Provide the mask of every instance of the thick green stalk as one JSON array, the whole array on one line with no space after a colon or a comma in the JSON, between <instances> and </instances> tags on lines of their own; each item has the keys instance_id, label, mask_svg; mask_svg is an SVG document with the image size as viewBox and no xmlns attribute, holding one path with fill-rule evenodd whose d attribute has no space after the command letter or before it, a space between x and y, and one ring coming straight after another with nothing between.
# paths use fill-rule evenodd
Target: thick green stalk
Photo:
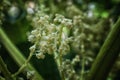
<instances>
[{"instance_id":1,"label":"thick green stalk","mask_svg":"<svg viewBox=\"0 0 120 80\"><path fill-rule=\"evenodd\" d=\"M0 71L2 71L3 75L4 75L6 80L15 80L11 75L11 74L7 68L7 67L3 60L2 59L1 55L0 57Z\"/></svg>"},{"instance_id":2,"label":"thick green stalk","mask_svg":"<svg viewBox=\"0 0 120 80\"><path fill-rule=\"evenodd\" d=\"M97 57L96 57L95 61L92 66L89 75L88 73L88 77L87 80L106 80L107 76L108 76L109 72L111 69L113 64L117 58L119 54L120 50L120 41L119 43L120 39L120 33L119 35L120 31L120 17L117 22L116 22L108 36L105 41L99 52Z\"/></svg>"},{"instance_id":3,"label":"thick green stalk","mask_svg":"<svg viewBox=\"0 0 120 80\"><path fill-rule=\"evenodd\" d=\"M19 66L21 66L25 63L26 59L21 53L10 40L2 29L0 25L0 38L3 44L9 52L9 53L11 56ZM27 68L30 70L34 70L36 72L35 75L35 79L33 80L43 80L43 79L39 73L37 71L32 65L28 63Z\"/></svg>"}]
</instances>

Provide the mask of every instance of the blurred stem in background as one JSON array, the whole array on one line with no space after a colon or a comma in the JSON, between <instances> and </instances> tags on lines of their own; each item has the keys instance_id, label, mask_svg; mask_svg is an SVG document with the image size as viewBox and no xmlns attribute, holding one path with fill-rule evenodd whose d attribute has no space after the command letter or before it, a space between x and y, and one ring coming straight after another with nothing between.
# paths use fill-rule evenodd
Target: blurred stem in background
<instances>
[{"instance_id":1,"label":"blurred stem in background","mask_svg":"<svg viewBox=\"0 0 120 80\"><path fill-rule=\"evenodd\" d=\"M113 64L116 60L120 52L120 41L119 43L120 39L120 33L119 35L120 31L120 16L119 18L115 24L112 28L112 29L105 41L98 54L98 55L95 60L92 66L89 74L88 75L88 76L87 80L106 80L107 77L113 65Z\"/></svg>"}]
</instances>

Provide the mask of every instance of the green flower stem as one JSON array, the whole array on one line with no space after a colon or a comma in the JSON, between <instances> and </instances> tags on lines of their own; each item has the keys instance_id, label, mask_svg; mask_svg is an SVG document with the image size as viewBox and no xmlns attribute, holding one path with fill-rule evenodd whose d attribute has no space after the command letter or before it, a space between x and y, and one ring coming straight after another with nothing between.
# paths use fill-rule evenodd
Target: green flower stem
<instances>
[{"instance_id":1,"label":"green flower stem","mask_svg":"<svg viewBox=\"0 0 120 80\"><path fill-rule=\"evenodd\" d=\"M33 54L35 51L35 50L34 48L31 52L30 50L30 53L26 61L25 62L14 75L13 73L13 76L17 76L20 72L21 74L21 71L23 71L31 59L33 55ZM35 44L35 47L38 43L38 40Z\"/></svg>"},{"instance_id":2,"label":"green flower stem","mask_svg":"<svg viewBox=\"0 0 120 80\"><path fill-rule=\"evenodd\" d=\"M3 60L2 59L1 55L0 58L0 72L1 70L6 80L15 80L11 75L11 74L7 68L7 67Z\"/></svg>"},{"instance_id":3,"label":"green flower stem","mask_svg":"<svg viewBox=\"0 0 120 80\"><path fill-rule=\"evenodd\" d=\"M64 26L62 25L60 29L59 40L59 44L57 45L61 45L62 38L62 34ZM61 68L62 64L62 59L63 55L61 50L60 49L59 56L59 63L60 61L59 65ZM65 78L63 70L61 71L59 71L61 76L62 80L65 80Z\"/></svg>"},{"instance_id":4,"label":"green flower stem","mask_svg":"<svg viewBox=\"0 0 120 80\"><path fill-rule=\"evenodd\" d=\"M84 40L82 40L81 43L81 52L83 55L82 54L82 58L81 62L82 60L81 67L82 68L80 73L82 73L80 75L80 77L81 75L80 80L84 80L84 74L85 70L84 72L85 68L85 49L84 44ZM81 34L84 33L84 29L82 29Z\"/></svg>"},{"instance_id":5,"label":"green flower stem","mask_svg":"<svg viewBox=\"0 0 120 80\"><path fill-rule=\"evenodd\" d=\"M14 75L13 73L13 76L17 76L20 72L21 74L21 70L22 72L25 68L26 66L27 68L27 65L32 57L32 56L34 52L32 51L25 62L19 69Z\"/></svg>"},{"instance_id":6,"label":"green flower stem","mask_svg":"<svg viewBox=\"0 0 120 80\"><path fill-rule=\"evenodd\" d=\"M55 52L54 51L55 61L59 69L59 72L62 80L65 80L64 72L60 70L60 69L62 65L62 55L63 57L62 52L61 50L59 53ZM63 25L61 26L60 27L59 39L58 43L59 47L61 45L62 37L63 28L64 26Z\"/></svg>"},{"instance_id":7,"label":"green flower stem","mask_svg":"<svg viewBox=\"0 0 120 80\"><path fill-rule=\"evenodd\" d=\"M22 64L27 65L23 63L27 62L26 61L26 59L22 54L15 46L9 39L5 33L2 29L0 25L0 38L3 44L9 52L11 56L19 66L20 66L24 65ZM35 73L35 78L34 76L35 79L33 80L43 80L43 79L39 73L38 73L36 69L35 71L35 69L32 65L28 63L27 67L29 70L33 70L37 73Z\"/></svg>"},{"instance_id":8,"label":"green flower stem","mask_svg":"<svg viewBox=\"0 0 120 80\"><path fill-rule=\"evenodd\" d=\"M80 67L82 67L80 75L80 77L81 75L80 80L84 80L84 76L85 70L84 72L85 68L85 56L83 56L82 62L82 66ZM82 53L83 55L85 54L83 53Z\"/></svg>"},{"instance_id":9,"label":"green flower stem","mask_svg":"<svg viewBox=\"0 0 120 80\"><path fill-rule=\"evenodd\" d=\"M62 80L65 80L64 72L60 70L60 68L62 64L62 56L61 58L59 54L61 53L57 54L59 53L54 52L54 56L56 56L55 59L55 61L58 67L60 75ZM59 58L58 56L59 55Z\"/></svg>"},{"instance_id":10,"label":"green flower stem","mask_svg":"<svg viewBox=\"0 0 120 80\"><path fill-rule=\"evenodd\" d=\"M97 57L96 58L96 59L92 66L89 75L88 73L88 78L85 80L106 80L107 76L108 76L109 72L112 67L113 64L117 58L120 52L120 41L119 43L120 39L120 17L117 22L116 22L108 36L100 50Z\"/></svg>"}]
</instances>

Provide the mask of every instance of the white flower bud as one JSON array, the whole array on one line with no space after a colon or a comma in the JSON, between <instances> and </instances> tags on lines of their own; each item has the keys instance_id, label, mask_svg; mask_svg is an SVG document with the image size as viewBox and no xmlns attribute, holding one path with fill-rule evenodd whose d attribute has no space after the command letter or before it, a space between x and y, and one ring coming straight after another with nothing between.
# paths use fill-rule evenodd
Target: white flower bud
<instances>
[{"instance_id":1,"label":"white flower bud","mask_svg":"<svg viewBox=\"0 0 120 80\"><path fill-rule=\"evenodd\" d=\"M29 35L28 37L28 41L33 42L35 41L35 36L33 35Z\"/></svg>"},{"instance_id":2,"label":"white flower bud","mask_svg":"<svg viewBox=\"0 0 120 80\"><path fill-rule=\"evenodd\" d=\"M46 56L42 53L38 53L37 55L36 53L36 57L39 59L44 59L45 57Z\"/></svg>"},{"instance_id":3,"label":"white flower bud","mask_svg":"<svg viewBox=\"0 0 120 80\"><path fill-rule=\"evenodd\" d=\"M36 48L36 46L34 45L29 48L31 50L29 51L34 51Z\"/></svg>"}]
</instances>

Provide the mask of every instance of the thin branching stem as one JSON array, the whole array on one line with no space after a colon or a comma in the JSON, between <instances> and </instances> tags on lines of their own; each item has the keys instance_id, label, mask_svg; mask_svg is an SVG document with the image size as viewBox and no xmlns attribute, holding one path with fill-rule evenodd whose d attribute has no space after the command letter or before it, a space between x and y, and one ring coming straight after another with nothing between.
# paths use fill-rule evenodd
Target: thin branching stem
<instances>
[{"instance_id":1,"label":"thin branching stem","mask_svg":"<svg viewBox=\"0 0 120 80\"><path fill-rule=\"evenodd\" d=\"M26 61L26 58L22 54L10 40L7 36L1 27L0 25L0 39L1 39L1 41L5 47L9 51L9 53L14 60L18 64L18 66L22 66L24 64L24 66L26 66L26 64L23 63L28 62L30 58ZM27 67L29 70L34 70L36 73L35 73L35 78L36 80L43 80L43 78L41 76L38 72L31 64L28 63ZM30 56L31 57L31 56Z\"/></svg>"}]
</instances>

